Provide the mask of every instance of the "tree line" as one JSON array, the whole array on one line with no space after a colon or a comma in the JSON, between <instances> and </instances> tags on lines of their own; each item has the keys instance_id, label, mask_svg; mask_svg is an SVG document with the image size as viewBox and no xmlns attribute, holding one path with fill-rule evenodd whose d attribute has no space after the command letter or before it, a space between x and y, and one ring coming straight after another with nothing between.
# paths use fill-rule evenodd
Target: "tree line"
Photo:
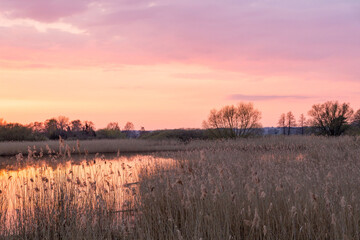
<instances>
[{"instance_id":1,"label":"tree line","mask_svg":"<svg viewBox=\"0 0 360 240\"><path fill-rule=\"evenodd\" d=\"M302 134L311 134L331 136L339 136L346 133L353 134L360 134L360 109L354 112L349 103L340 103L337 101L328 101L321 104L315 104L308 112L309 119L306 119L305 115L301 114L297 122L294 115L291 111L281 114L278 123L278 127L282 130L282 134L287 135L291 135L291 129L296 127L300 128ZM231 105L225 106L218 110L215 109L211 110L207 120L203 121L203 127L215 138L228 138L247 137L262 134L262 127L260 122L261 118L261 112L254 107L252 103L239 103L237 106Z\"/></svg>"},{"instance_id":2,"label":"tree line","mask_svg":"<svg viewBox=\"0 0 360 240\"><path fill-rule=\"evenodd\" d=\"M245 103L241 102L236 105L227 105L218 110L214 109L210 111L208 118L203 123L203 130L197 129L185 129L146 131L144 127L140 127L140 131L134 131L134 124L128 121L121 130L118 122L111 122L104 128L96 130L93 122L89 121L74 120L70 121L67 117L61 116L49 119L43 122L36 122L26 125L15 123L7 123L0 118L0 141L30 141L54 139L95 139L110 138L108 139L124 138L165 139L174 138L186 142L193 139L229 138L248 137L263 134L262 126L260 122L261 118L261 112L254 107L253 103ZM307 114L308 119L302 113L297 120L291 111L281 114L277 125L281 130L282 134L289 136L295 127L300 129L300 134L311 134L333 136L339 136L345 134L355 134L360 135L360 109L354 112L349 103L340 103L337 101L328 101L321 104L314 104Z\"/></svg>"},{"instance_id":3,"label":"tree line","mask_svg":"<svg viewBox=\"0 0 360 240\"><path fill-rule=\"evenodd\" d=\"M300 127L301 131L301 134L304 135L305 133L305 129L308 124L307 123L306 116L305 118L304 114L301 114L297 124L295 117L291 111L290 110L287 114L283 113L282 113L278 122L278 128L279 126L282 130L283 135L290 135L291 133L291 129L295 127Z\"/></svg>"},{"instance_id":4,"label":"tree line","mask_svg":"<svg viewBox=\"0 0 360 240\"><path fill-rule=\"evenodd\" d=\"M74 120L70 121L69 118L62 116L58 116L60 117L48 119L43 122L34 122L27 125L23 125L18 123L7 123L2 119L0 119L0 141L25 141L48 140L59 139L60 137L64 139L96 139L107 138L111 139L116 138L125 138L133 137L134 125L132 122L127 122L121 130L118 122L110 122L106 128L96 130L93 122L89 121ZM146 131L142 126L140 131Z\"/></svg>"},{"instance_id":5,"label":"tree line","mask_svg":"<svg viewBox=\"0 0 360 240\"><path fill-rule=\"evenodd\" d=\"M339 136L345 134L346 132L352 134L356 133L360 133L360 109L354 113L354 110L351 108L349 103L340 103L337 101L328 101L321 104L315 104L308 112L309 119L305 118L304 114L301 114L297 124L294 116L290 110L285 116L284 112L280 117L278 124L283 130L283 134L287 134L290 135L291 128L297 127L301 127L301 133L304 134L305 133L304 129L307 129L307 132L320 135L335 136Z\"/></svg>"}]
</instances>

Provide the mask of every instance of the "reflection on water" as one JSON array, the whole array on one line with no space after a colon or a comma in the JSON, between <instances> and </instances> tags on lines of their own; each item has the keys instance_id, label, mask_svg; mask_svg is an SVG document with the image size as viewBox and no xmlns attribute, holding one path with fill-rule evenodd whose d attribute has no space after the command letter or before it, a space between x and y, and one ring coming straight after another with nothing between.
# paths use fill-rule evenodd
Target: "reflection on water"
<instances>
[{"instance_id":1,"label":"reflection on water","mask_svg":"<svg viewBox=\"0 0 360 240\"><path fill-rule=\"evenodd\" d=\"M174 163L172 159L162 158L157 158L152 156L136 155L125 157L113 157L111 160L96 156L91 160L85 160L81 161L72 159L55 165L48 162L37 163L24 166L24 163L17 169L12 168L4 169L0 169L0 221L6 222L7 229L15 228L19 218L27 218L32 219L40 211L53 211L61 205L70 204L67 208L74 207L74 209L90 209L98 207L97 205L105 205L107 210L111 209L114 212L122 212L134 210L134 204L138 200L138 193L139 173L143 168L156 170L156 166L170 164Z\"/></svg>"}]
</instances>

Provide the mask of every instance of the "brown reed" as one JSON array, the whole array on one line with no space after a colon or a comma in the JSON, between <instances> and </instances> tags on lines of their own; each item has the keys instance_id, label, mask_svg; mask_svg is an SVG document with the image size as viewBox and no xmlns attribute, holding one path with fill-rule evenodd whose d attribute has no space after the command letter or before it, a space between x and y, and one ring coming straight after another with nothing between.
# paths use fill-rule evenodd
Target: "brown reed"
<instances>
[{"instance_id":1,"label":"brown reed","mask_svg":"<svg viewBox=\"0 0 360 240\"><path fill-rule=\"evenodd\" d=\"M0 221L3 221L0 238L21 239L223 239L360 239L360 217L360 139L355 137L326 138L322 137L295 137L262 138L243 140L196 141L185 146L179 144L180 151L159 152L152 156L137 155L130 159L118 158L107 160L99 154L95 159L77 164L69 162L54 166L44 163L33 165L36 161L28 162L28 166L15 171L5 169L0 172ZM1 197L10 194L10 199ZM4 218L5 215L13 218ZM19 160L24 159L19 155Z\"/></svg>"}]
</instances>

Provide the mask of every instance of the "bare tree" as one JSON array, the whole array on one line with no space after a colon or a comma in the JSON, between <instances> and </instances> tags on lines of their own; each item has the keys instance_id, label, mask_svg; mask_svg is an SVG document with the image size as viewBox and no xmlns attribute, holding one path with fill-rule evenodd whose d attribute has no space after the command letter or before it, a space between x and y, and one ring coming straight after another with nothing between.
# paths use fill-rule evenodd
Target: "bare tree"
<instances>
[{"instance_id":1,"label":"bare tree","mask_svg":"<svg viewBox=\"0 0 360 240\"><path fill-rule=\"evenodd\" d=\"M107 129L110 130L120 131L120 128L118 123L116 122L111 122L107 125Z\"/></svg>"},{"instance_id":2,"label":"bare tree","mask_svg":"<svg viewBox=\"0 0 360 240\"><path fill-rule=\"evenodd\" d=\"M131 122L127 122L124 127L123 130L125 133L127 138L130 138L135 137L133 130L135 129L134 126L135 125Z\"/></svg>"},{"instance_id":3,"label":"bare tree","mask_svg":"<svg viewBox=\"0 0 360 240\"><path fill-rule=\"evenodd\" d=\"M57 119L58 125L58 129L61 131L65 131L67 128L69 124L69 118L64 116L59 116Z\"/></svg>"},{"instance_id":4,"label":"bare tree","mask_svg":"<svg viewBox=\"0 0 360 240\"><path fill-rule=\"evenodd\" d=\"M286 133L286 117L285 113L282 113L279 119L278 123L278 127L282 128L283 130L283 135L287 134Z\"/></svg>"},{"instance_id":5,"label":"bare tree","mask_svg":"<svg viewBox=\"0 0 360 240\"><path fill-rule=\"evenodd\" d=\"M82 122L79 120L73 120L73 122L72 120L70 124L71 128L71 131L74 132L80 132L83 128Z\"/></svg>"},{"instance_id":6,"label":"bare tree","mask_svg":"<svg viewBox=\"0 0 360 240\"><path fill-rule=\"evenodd\" d=\"M235 122L239 127L238 126L237 136L241 136L246 137L250 135L254 135L259 133L259 128L263 127L262 126L260 122L261 118L261 113L259 110L255 109L252 103L239 103L237 107L237 114L238 118Z\"/></svg>"},{"instance_id":7,"label":"bare tree","mask_svg":"<svg viewBox=\"0 0 360 240\"><path fill-rule=\"evenodd\" d=\"M47 135L50 139L57 139L59 137L60 133L59 129L58 128L58 123L57 119L53 118L49 119L47 119L44 124L44 128Z\"/></svg>"},{"instance_id":8,"label":"bare tree","mask_svg":"<svg viewBox=\"0 0 360 240\"><path fill-rule=\"evenodd\" d=\"M131 122L127 122L124 127L124 129L123 127L124 131L130 131L134 130L134 124Z\"/></svg>"},{"instance_id":9,"label":"bare tree","mask_svg":"<svg viewBox=\"0 0 360 240\"><path fill-rule=\"evenodd\" d=\"M304 135L304 128L306 124L306 119L304 115L305 114L301 114L298 121L299 125L301 128L301 134Z\"/></svg>"},{"instance_id":10,"label":"bare tree","mask_svg":"<svg viewBox=\"0 0 360 240\"><path fill-rule=\"evenodd\" d=\"M259 128L261 128L260 120L261 118L261 112L254 108L253 103L240 103L236 106L232 105L223 107L219 110L215 109L211 110L207 120L203 121L203 127L209 130L212 135L216 137L223 138L227 138L246 137L257 134Z\"/></svg>"},{"instance_id":11,"label":"bare tree","mask_svg":"<svg viewBox=\"0 0 360 240\"><path fill-rule=\"evenodd\" d=\"M288 133L286 134L290 135L291 131L291 128L296 126L296 120L292 112L290 110L286 115L286 126L288 130Z\"/></svg>"},{"instance_id":12,"label":"bare tree","mask_svg":"<svg viewBox=\"0 0 360 240\"><path fill-rule=\"evenodd\" d=\"M83 127L83 133L84 131L87 135L91 136L95 136L95 127L93 122L91 121L85 121Z\"/></svg>"},{"instance_id":13,"label":"bare tree","mask_svg":"<svg viewBox=\"0 0 360 240\"><path fill-rule=\"evenodd\" d=\"M321 134L331 136L338 136L342 134L346 130L346 126L351 118L353 114L353 109L351 108L349 103L344 103L340 104L338 101L332 102L334 101L328 101L322 104L317 104L313 105L311 110L307 114L312 118L310 121L312 126Z\"/></svg>"},{"instance_id":14,"label":"bare tree","mask_svg":"<svg viewBox=\"0 0 360 240\"><path fill-rule=\"evenodd\" d=\"M33 132L35 132L39 133L43 131L44 131L44 123L40 122L35 122L31 123L27 126L32 129Z\"/></svg>"}]
</instances>

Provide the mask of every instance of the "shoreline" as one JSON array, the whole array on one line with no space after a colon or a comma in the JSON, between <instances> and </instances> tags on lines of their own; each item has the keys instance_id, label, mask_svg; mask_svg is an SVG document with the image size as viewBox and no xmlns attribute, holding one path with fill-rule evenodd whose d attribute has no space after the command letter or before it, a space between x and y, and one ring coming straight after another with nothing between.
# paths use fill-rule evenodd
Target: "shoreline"
<instances>
[{"instance_id":1,"label":"shoreline","mask_svg":"<svg viewBox=\"0 0 360 240\"><path fill-rule=\"evenodd\" d=\"M31 154L40 155L38 154L47 155L55 155L60 153L65 154L69 151L71 155L92 154L100 153L98 154L119 153L140 153L166 151L177 151L186 149L186 144L175 140L150 140L128 139L103 139L99 140L73 140L61 142L57 140L42 141L30 142L32 141L16 142L0 142L0 157L10 157L15 156L20 153L24 156Z\"/></svg>"}]
</instances>

